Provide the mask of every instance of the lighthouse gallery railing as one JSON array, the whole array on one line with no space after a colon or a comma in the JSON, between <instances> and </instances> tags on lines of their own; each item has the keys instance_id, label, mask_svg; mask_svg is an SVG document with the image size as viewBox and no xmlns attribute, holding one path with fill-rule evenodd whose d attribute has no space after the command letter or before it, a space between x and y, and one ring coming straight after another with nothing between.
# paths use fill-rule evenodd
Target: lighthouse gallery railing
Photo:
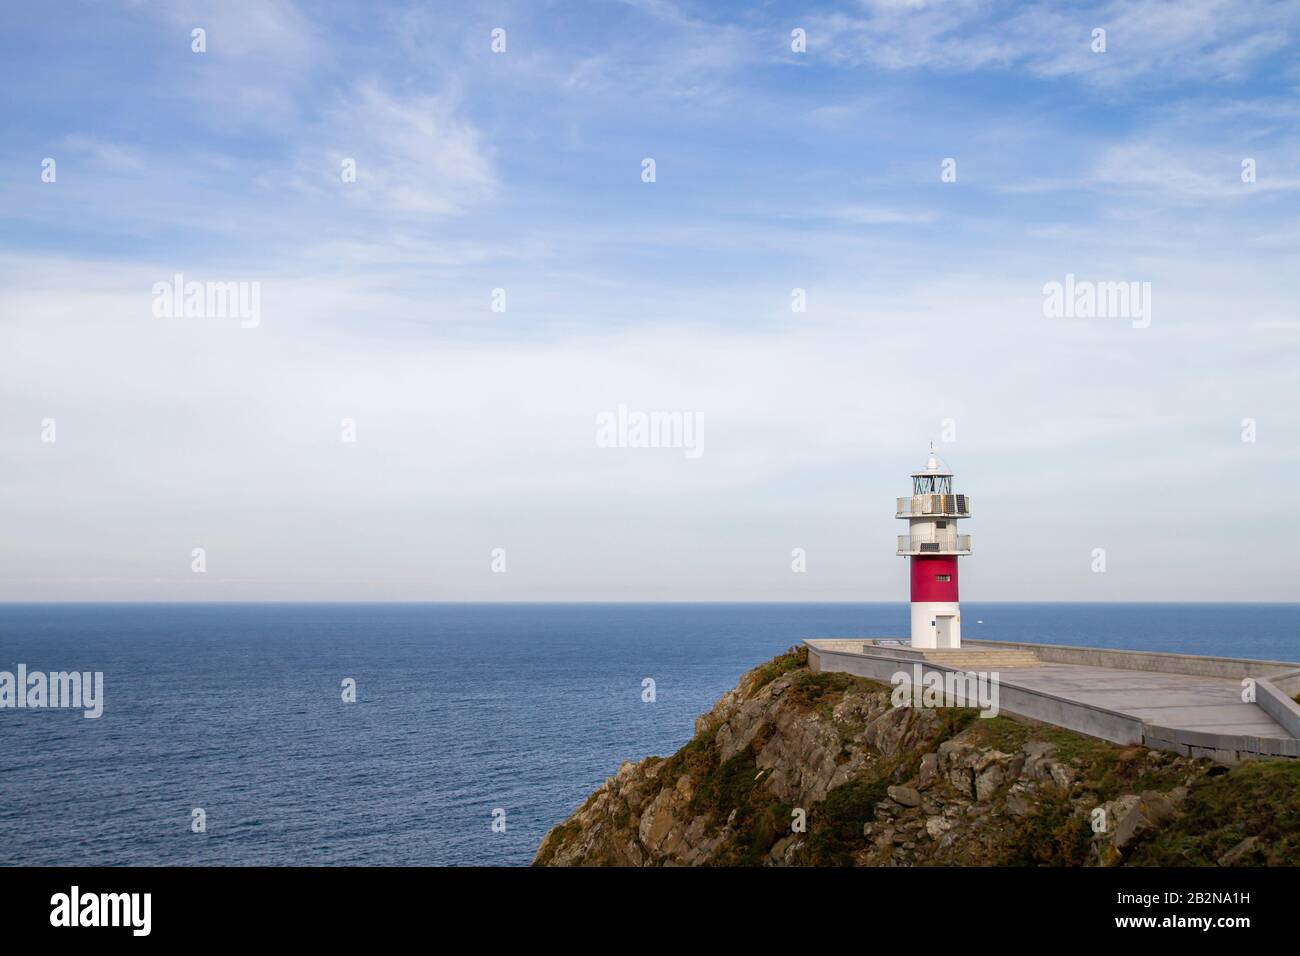
<instances>
[{"instance_id":1,"label":"lighthouse gallery railing","mask_svg":"<svg viewBox=\"0 0 1300 956\"><path fill-rule=\"evenodd\" d=\"M897 549L899 553L913 554L942 553L969 553L971 549L971 535L941 534L933 536L924 536L901 535L897 536L898 545Z\"/></svg>"}]
</instances>

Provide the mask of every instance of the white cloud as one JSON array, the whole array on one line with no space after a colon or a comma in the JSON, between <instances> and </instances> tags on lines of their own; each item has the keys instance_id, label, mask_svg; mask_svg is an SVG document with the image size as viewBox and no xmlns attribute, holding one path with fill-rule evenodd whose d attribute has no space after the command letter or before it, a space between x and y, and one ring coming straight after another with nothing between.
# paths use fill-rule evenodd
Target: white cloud
<instances>
[{"instance_id":1,"label":"white cloud","mask_svg":"<svg viewBox=\"0 0 1300 956\"><path fill-rule=\"evenodd\" d=\"M948 72L1023 69L1039 77L1077 76L1095 85L1117 88L1140 77L1145 84L1167 85L1185 79L1211 81L1241 78L1260 58L1280 51L1300 22L1300 9L1258 0L1242 3L1225 0L1125 0L1063 10L1059 5L1002 3L968 0L935 4L869 0L865 16L840 13L813 19L810 36L816 31L829 55L844 64L865 63L891 70L925 68ZM1089 47L1094 27L1107 30L1107 51L1095 54Z\"/></svg>"},{"instance_id":2,"label":"white cloud","mask_svg":"<svg viewBox=\"0 0 1300 956\"><path fill-rule=\"evenodd\" d=\"M206 30L207 53L201 55L245 61L258 61L301 68L319 60L325 47L315 20L307 16L290 0L224 0L220 4L196 0L162 0L142 7L177 30L178 42L188 49L193 28Z\"/></svg>"},{"instance_id":3,"label":"white cloud","mask_svg":"<svg viewBox=\"0 0 1300 956\"><path fill-rule=\"evenodd\" d=\"M355 193L379 203L400 217L455 214L490 195L496 186L496 177L480 131L457 115L448 97L415 95L399 99L373 82L363 82L329 114L327 135L333 141L330 176L337 183L343 158L357 159L358 171Z\"/></svg>"},{"instance_id":4,"label":"white cloud","mask_svg":"<svg viewBox=\"0 0 1300 956\"><path fill-rule=\"evenodd\" d=\"M1257 171L1257 182L1246 184L1241 179L1243 153L1256 151L1249 146L1207 148L1142 141L1115 145L1103 149L1094 167L1084 178L1085 183L1102 187L1190 199L1247 199L1256 194L1300 189L1300 178L1285 168L1280 170L1265 161L1265 168Z\"/></svg>"},{"instance_id":5,"label":"white cloud","mask_svg":"<svg viewBox=\"0 0 1300 956\"><path fill-rule=\"evenodd\" d=\"M265 318L256 331L215 320L157 320L148 313L153 270L74 261L8 260L0 313L4 495L16 502L0 552L0 597L311 598L631 598L655 596L670 582L677 598L799 597L778 556L810 541L821 557L823 598L896 598L888 506L943 417L957 418L960 438L948 455L992 523L975 529L998 544L983 560L982 597L1014 598L1029 586L1044 596L1077 597L1055 561L1033 551L1035 528L1017 521L1010 503L1082 494L1108 496L1108 547L1141 548L1153 520L1232 513L1238 495L1208 496L1197 472L1232 488L1242 465L1204 463L1243 454L1235 430L1242 414L1268 417L1257 459L1276 464L1293 457L1300 421L1269 399L1291 387L1293 331L1277 329L1277 353L1267 364L1251 355L1249 379L1231 377L1258 341L1222 318L1224 303L1265 316L1280 314L1275 300L1241 301L1248 278L1214 298L1193 287L1163 297L1153 327L1136 331L1124 323L1053 323L1041 317L1037 283L952 274L911 285L866 283L853 295L823 291L815 311L770 326L725 328L689 311L669 322L583 331L540 338L376 333L377 311L431 309L418 290L361 289L347 276L263 277ZM594 416L623 402L636 409L697 411L705 417L705 456L595 447ZM1113 596L1161 594L1171 576L1214 592L1216 567L1198 567L1194 552L1151 573L1134 572ZM486 554L498 545L512 553L509 587L486 572ZM187 569L190 547L208 547L211 574L199 582ZM1199 358L1210 352L1226 371L1206 390ZM1133 493L1137 475L1165 484L1158 501ZM1275 519L1262 515L1237 529L1245 542ZM58 444L40 444L39 422L58 420ZM358 443L338 441L343 417L357 419ZM1199 263L1163 280L1176 285L1210 269ZM698 538L709 546L684 552L681 542Z\"/></svg>"},{"instance_id":6,"label":"white cloud","mask_svg":"<svg viewBox=\"0 0 1300 956\"><path fill-rule=\"evenodd\" d=\"M137 150L122 144L108 141L101 138L79 135L69 135L62 140L62 146L74 154L86 157L92 165L103 171L111 173L132 173L140 171L145 166L145 161Z\"/></svg>"},{"instance_id":7,"label":"white cloud","mask_svg":"<svg viewBox=\"0 0 1300 956\"><path fill-rule=\"evenodd\" d=\"M847 204L823 211L827 217L847 223L859 225L916 224L933 222L937 217L933 211L923 210L916 211L863 204Z\"/></svg>"}]
</instances>

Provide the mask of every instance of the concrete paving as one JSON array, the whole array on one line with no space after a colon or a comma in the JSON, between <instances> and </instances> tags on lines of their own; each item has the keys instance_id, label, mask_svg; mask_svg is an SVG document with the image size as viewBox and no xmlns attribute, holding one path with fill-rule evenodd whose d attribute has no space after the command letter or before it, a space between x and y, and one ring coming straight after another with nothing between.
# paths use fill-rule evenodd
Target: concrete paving
<instances>
[{"instance_id":1,"label":"concrete paving","mask_svg":"<svg viewBox=\"0 0 1300 956\"><path fill-rule=\"evenodd\" d=\"M1239 680L1069 664L1043 662L1035 668L1006 668L999 671L1002 680L1030 689L1128 714L1151 723L1171 728L1268 737L1289 737L1286 731L1257 705L1241 701L1242 686Z\"/></svg>"}]
</instances>

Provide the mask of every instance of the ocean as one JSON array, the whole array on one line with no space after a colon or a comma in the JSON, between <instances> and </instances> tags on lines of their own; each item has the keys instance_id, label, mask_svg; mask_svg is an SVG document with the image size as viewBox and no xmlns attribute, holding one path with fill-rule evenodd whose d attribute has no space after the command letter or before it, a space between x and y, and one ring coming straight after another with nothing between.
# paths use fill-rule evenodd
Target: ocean
<instances>
[{"instance_id":1,"label":"ocean","mask_svg":"<svg viewBox=\"0 0 1300 956\"><path fill-rule=\"evenodd\" d=\"M692 736L694 721L747 670L806 637L895 636L907 633L908 607L902 604L140 604L0 605L0 671L101 671L104 675L103 715L87 720L80 710L0 709L0 865L526 865L546 830L566 818L622 761L672 753ZM1294 660L1300 657L1300 605L964 604L963 636ZM346 679L355 681L356 703L342 701ZM193 833L194 811L202 810L207 830Z\"/></svg>"}]
</instances>

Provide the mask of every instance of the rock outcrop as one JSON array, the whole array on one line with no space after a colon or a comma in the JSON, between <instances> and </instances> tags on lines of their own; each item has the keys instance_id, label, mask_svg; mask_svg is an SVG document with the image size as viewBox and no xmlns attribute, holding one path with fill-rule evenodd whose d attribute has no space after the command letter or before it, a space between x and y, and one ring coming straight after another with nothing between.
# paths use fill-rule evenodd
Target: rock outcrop
<instances>
[{"instance_id":1,"label":"rock outcrop","mask_svg":"<svg viewBox=\"0 0 1300 956\"><path fill-rule=\"evenodd\" d=\"M803 649L794 649L749 673L696 722L694 738L673 756L623 764L570 818L543 837L534 865L1111 865L1140 862L1172 862L1229 865L1300 860L1300 853L1289 835L1280 849L1228 810L1220 820L1197 820L1209 805L1231 807L1234 776L1260 800L1281 782L1294 794L1300 762L1270 761L1285 781L1255 780L1259 768L1213 769L1209 763L1136 747L1123 748L1053 728L1001 717L985 719L966 709L893 707L887 686L846 675L811 672Z\"/></svg>"}]
</instances>

